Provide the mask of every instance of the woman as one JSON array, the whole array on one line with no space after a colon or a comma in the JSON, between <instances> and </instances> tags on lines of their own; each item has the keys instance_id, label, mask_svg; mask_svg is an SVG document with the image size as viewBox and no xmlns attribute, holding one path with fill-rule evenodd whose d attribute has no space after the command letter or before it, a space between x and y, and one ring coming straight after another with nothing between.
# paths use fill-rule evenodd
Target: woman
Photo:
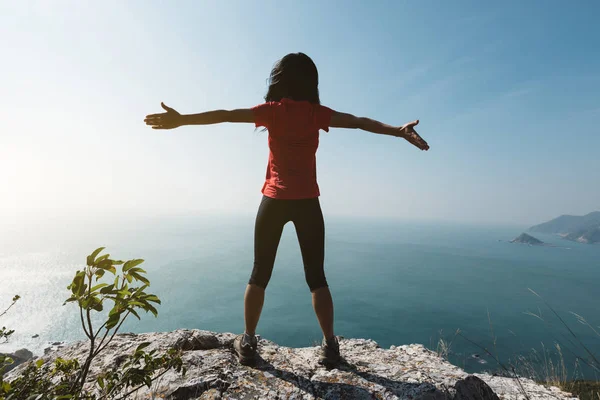
<instances>
[{"instance_id":1,"label":"woman","mask_svg":"<svg viewBox=\"0 0 600 400\"><path fill-rule=\"evenodd\" d=\"M295 226L304 264L305 277L311 292L314 310L323 333L320 362L326 365L334 365L340 361L339 344L333 328L334 312L333 303L324 272L324 223L319 201L320 194L316 171L316 152L318 147L320 130L328 131L330 127L360 129L370 132L403 138L423 151L430 147L414 130L418 120L396 127L373 120L335 111L320 104L318 88L318 71L312 60L304 53L293 53L287 55L277 62L271 72L265 103L246 109L208 111L199 114L183 115L161 103L165 113L148 115L144 121L154 129L171 129L186 125L203 125L227 122L252 123L267 130L270 151L265 182L262 189L263 197L259 207L255 225L254 244L254 267L244 295L245 332L237 336L234 342L234 348L242 364L251 365L256 359L257 340L255 334L264 301L264 296L273 268L277 249L284 225L291 221Z\"/></svg>"}]
</instances>

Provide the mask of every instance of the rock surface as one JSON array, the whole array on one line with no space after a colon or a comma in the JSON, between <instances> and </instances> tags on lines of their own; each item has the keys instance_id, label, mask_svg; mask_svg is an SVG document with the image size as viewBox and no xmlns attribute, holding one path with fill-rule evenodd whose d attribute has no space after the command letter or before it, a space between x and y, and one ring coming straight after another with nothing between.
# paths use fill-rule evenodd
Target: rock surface
<instances>
[{"instance_id":1,"label":"rock surface","mask_svg":"<svg viewBox=\"0 0 600 400\"><path fill-rule=\"evenodd\" d=\"M456 392L454 400L499 400L499 398L487 384L481 379L472 375L458 381L454 386Z\"/></svg>"},{"instance_id":2,"label":"rock surface","mask_svg":"<svg viewBox=\"0 0 600 400\"><path fill-rule=\"evenodd\" d=\"M174 332L118 335L92 366L90 379L119 360L123 354L130 354L139 343L147 341L152 343L147 350L176 348L183 350L183 360L188 370L185 376L170 371L153 384L152 388L143 388L135 398L210 399L417 399L425 400L460 399L526 399L515 379L479 374L470 376L461 369L450 364L420 345L393 346L389 349L382 349L373 340L359 339L340 339L340 348L345 361L339 368L328 370L317 363L317 347L301 348L287 348L263 339L259 340L259 361L255 367L240 366L231 348L235 334L192 330L178 330ZM547 388L527 379L519 379L529 399L572 399L570 395L555 388ZM83 358L88 344L81 342L72 344L44 356L45 361L55 358ZM21 367L10 372L6 377L9 381L19 373Z\"/></svg>"}]
</instances>

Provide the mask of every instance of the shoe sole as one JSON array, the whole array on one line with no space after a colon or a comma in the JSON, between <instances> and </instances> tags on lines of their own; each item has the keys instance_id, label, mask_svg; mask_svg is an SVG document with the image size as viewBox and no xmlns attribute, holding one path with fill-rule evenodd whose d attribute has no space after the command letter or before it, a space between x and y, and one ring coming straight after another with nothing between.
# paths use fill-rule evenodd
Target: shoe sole
<instances>
[{"instance_id":1,"label":"shoe sole","mask_svg":"<svg viewBox=\"0 0 600 400\"><path fill-rule=\"evenodd\" d=\"M237 351L238 350L234 348L234 350L238 358L240 364L247 366L251 366L255 364L256 362L256 355L252 356L247 356L243 355Z\"/></svg>"},{"instance_id":2,"label":"shoe sole","mask_svg":"<svg viewBox=\"0 0 600 400\"><path fill-rule=\"evenodd\" d=\"M341 356L340 356L335 359L327 358L323 358L319 359L318 363L321 365L328 367L335 366L339 365L341 362L342 361Z\"/></svg>"}]
</instances>

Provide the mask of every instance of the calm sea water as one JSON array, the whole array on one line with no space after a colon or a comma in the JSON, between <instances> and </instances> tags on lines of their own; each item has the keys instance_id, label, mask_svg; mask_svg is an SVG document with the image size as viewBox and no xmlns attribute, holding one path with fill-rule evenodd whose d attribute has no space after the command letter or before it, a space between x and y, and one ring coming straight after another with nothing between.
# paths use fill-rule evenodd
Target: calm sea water
<instances>
[{"instance_id":1,"label":"calm sea water","mask_svg":"<svg viewBox=\"0 0 600 400\"><path fill-rule=\"evenodd\" d=\"M595 326L600 325L599 305L600 295L600 247L567 242L553 236L535 235L541 239L563 248L535 247L505 243L523 231L524 227L498 227L358 219L327 218L326 223L326 271L335 303L336 333L346 337L372 338L382 346L418 343L435 348L440 334L450 340L459 328L465 337L493 349L492 337L496 337L495 351L503 360L541 348L541 342L550 348L557 339L572 351L582 352L568 344L558 322L540 300L527 289L533 289L548 301L592 350L600 352L600 339L571 315L570 310L583 315ZM123 332L165 331L184 328L239 332L243 329L243 293L252 267L253 247L253 217L184 217L150 218L113 223L94 219L72 223L60 221L28 226L4 226L0 238L0 305L6 305L15 293L23 298L0 322L16 330L11 342L0 346L0 352L25 347L40 353L49 341L72 341L83 337L75 306L62 304L69 294L66 288L76 269L82 266L88 253L102 244L116 259L144 258L152 289L162 300L158 318L147 317L124 324ZM289 224L285 228L258 331L263 337L287 346L308 346L320 339L320 331L311 306L310 293L304 279L300 253L293 226ZM497 365L483 351L458 336L452 343L452 361L470 371L495 370ZM541 312L551 326L530 315L526 311Z\"/></svg>"}]
</instances>

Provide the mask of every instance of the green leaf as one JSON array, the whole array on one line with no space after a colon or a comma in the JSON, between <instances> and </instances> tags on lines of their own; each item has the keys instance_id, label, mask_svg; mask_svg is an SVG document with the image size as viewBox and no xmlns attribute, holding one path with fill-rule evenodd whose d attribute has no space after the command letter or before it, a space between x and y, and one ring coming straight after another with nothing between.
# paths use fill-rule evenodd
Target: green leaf
<instances>
[{"instance_id":1,"label":"green leaf","mask_svg":"<svg viewBox=\"0 0 600 400\"><path fill-rule=\"evenodd\" d=\"M9 393L11 390L11 386L9 382L3 381L2 384L2 388L4 393Z\"/></svg>"},{"instance_id":2,"label":"green leaf","mask_svg":"<svg viewBox=\"0 0 600 400\"><path fill-rule=\"evenodd\" d=\"M146 284L147 285L149 285L150 281L146 278L144 276L140 275L132 270L128 273L136 279Z\"/></svg>"},{"instance_id":3,"label":"green leaf","mask_svg":"<svg viewBox=\"0 0 600 400\"><path fill-rule=\"evenodd\" d=\"M132 259L134 260L130 260L124 263L123 268L123 272L125 272L134 267L144 262L144 260L142 259Z\"/></svg>"},{"instance_id":4,"label":"green leaf","mask_svg":"<svg viewBox=\"0 0 600 400\"><path fill-rule=\"evenodd\" d=\"M97 264L102 261L108 259L110 256L110 254L106 254L100 257L95 260L96 264Z\"/></svg>"},{"instance_id":5,"label":"green leaf","mask_svg":"<svg viewBox=\"0 0 600 400\"><path fill-rule=\"evenodd\" d=\"M44 360L42 359L38 359L40 360L37 360L35 364L38 369L41 368L44 363Z\"/></svg>"},{"instance_id":6,"label":"green leaf","mask_svg":"<svg viewBox=\"0 0 600 400\"><path fill-rule=\"evenodd\" d=\"M135 351L136 352L140 351L148 347L151 343L152 342L144 342L139 345L138 346Z\"/></svg>"},{"instance_id":7,"label":"green leaf","mask_svg":"<svg viewBox=\"0 0 600 400\"><path fill-rule=\"evenodd\" d=\"M140 287L135 290L135 295L141 295L145 294L142 292L149 286L148 284L144 284L144 285Z\"/></svg>"},{"instance_id":8,"label":"green leaf","mask_svg":"<svg viewBox=\"0 0 600 400\"><path fill-rule=\"evenodd\" d=\"M97 382L100 387L100 388L104 389L105 383L104 384L104 379L102 377L98 377L97 380Z\"/></svg>"},{"instance_id":9,"label":"green leaf","mask_svg":"<svg viewBox=\"0 0 600 400\"><path fill-rule=\"evenodd\" d=\"M132 314L137 317L138 321L139 320L141 319L138 313L132 308L129 309L129 310L131 313Z\"/></svg>"},{"instance_id":10,"label":"green leaf","mask_svg":"<svg viewBox=\"0 0 600 400\"><path fill-rule=\"evenodd\" d=\"M103 310L103 306L102 302L99 301L95 303L90 307L96 311L101 312Z\"/></svg>"},{"instance_id":11,"label":"green leaf","mask_svg":"<svg viewBox=\"0 0 600 400\"><path fill-rule=\"evenodd\" d=\"M158 317L158 313L157 309L153 306L149 304L147 304L145 308L147 310L145 311L149 311L156 317Z\"/></svg>"},{"instance_id":12,"label":"green leaf","mask_svg":"<svg viewBox=\"0 0 600 400\"><path fill-rule=\"evenodd\" d=\"M132 283L133 278L132 275L128 274L124 276L126 277L126 278L129 283Z\"/></svg>"},{"instance_id":13,"label":"green leaf","mask_svg":"<svg viewBox=\"0 0 600 400\"><path fill-rule=\"evenodd\" d=\"M103 275L104 275L106 271L101 269L99 270L95 273L96 277L96 281L103 277Z\"/></svg>"},{"instance_id":14,"label":"green leaf","mask_svg":"<svg viewBox=\"0 0 600 400\"><path fill-rule=\"evenodd\" d=\"M123 297L132 295L131 294L131 292L129 290L125 289L121 290L120 289L117 293Z\"/></svg>"},{"instance_id":15,"label":"green leaf","mask_svg":"<svg viewBox=\"0 0 600 400\"><path fill-rule=\"evenodd\" d=\"M109 317L116 314L120 314L124 311L119 306L115 305L110 311L109 313Z\"/></svg>"},{"instance_id":16,"label":"green leaf","mask_svg":"<svg viewBox=\"0 0 600 400\"><path fill-rule=\"evenodd\" d=\"M106 269L110 268L113 264L113 261L109 259L106 259L102 261L98 263L97 262L97 267L101 269Z\"/></svg>"},{"instance_id":17,"label":"green leaf","mask_svg":"<svg viewBox=\"0 0 600 400\"><path fill-rule=\"evenodd\" d=\"M105 249L105 247L101 247L97 249L92 253L92 254L87 257L87 265L89 266L93 266L95 262L96 257L99 253Z\"/></svg>"},{"instance_id":18,"label":"green leaf","mask_svg":"<svg viewBox=\"0 0 600 400\"><path fill-rule=\"evenodd\" d=\"M107 294L112 292L114 288L114 284L110 284L112 285L108 285L102 288L100 291L101 294Z\"/></svg>"},{"instance_id":19,"label":"green leaf","mask_svg":"<svg viewBox=\"0 0 600 400\"><path fill-rule=\"evenodd\" d=\"M85 291L84 282L85 276L85 272L83 271L78 271L73 279L72 283L69 287L74 295L77 296L81 296Z\"/></svg>"},{"instance_id":20,"label":"green leaf","mask_svg":"<svg viewBox=\"0 0 600 400\"><path fill-rule=\"evenodd\" d=\"M109 316L106 326L105 326L107 330L109 330L113 328L119 323L120 319L120 313L116 313Z\"/></svg>"},{"instance_id":21,"label":"green leaf","mask_svg":"<svg viewBox=\"0 0 600 400\"><path fill-rule=\"evenodd\" d=\"M109 286L107 283L103 283L96 285L93 287L92 287L91 291L94 292L98 290L99 289Z\"/></svg>"},{"instance_id":22,"label":"green leaf","mask_svg":"<svg viewBox=\"0 0 600 400\"><path fill-rule=\"evenodd\" d=\"M144 298L147 301L155 302L156 303L161 304L161 302L159 298L155 295L149 295Z\"/></svg>"}]
</instances>

